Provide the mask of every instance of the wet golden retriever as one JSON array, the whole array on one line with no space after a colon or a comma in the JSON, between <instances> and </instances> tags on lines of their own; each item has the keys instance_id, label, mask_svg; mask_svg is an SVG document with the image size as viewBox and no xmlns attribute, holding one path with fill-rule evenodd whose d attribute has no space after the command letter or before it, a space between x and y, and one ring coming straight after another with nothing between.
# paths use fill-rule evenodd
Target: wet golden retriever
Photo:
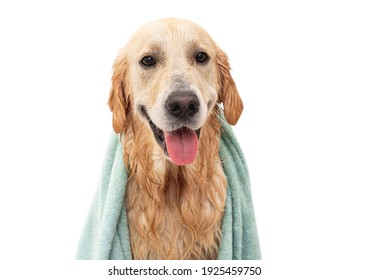
<instances>
[{"instance_id":1,"label":"wet golden retriever","mask_svg":"<svg viewBox=\"0 0 368 280\"><path fill-rule=\"evenodd\" d=\"M220 127L217 116L222 109L228 122L235 125L242 111L243 105L231 76L227 56L203 29L190 21L170 18L148 23L137 31L118 55L114 63L109 105L113 113L113 125L115 132L123 135L124 163L130 175L125 198L133 259L216 259L221 239L221 223L223 215L226 193L226 179L218 153L219 149Z\"/></svg>"}]
</instances>

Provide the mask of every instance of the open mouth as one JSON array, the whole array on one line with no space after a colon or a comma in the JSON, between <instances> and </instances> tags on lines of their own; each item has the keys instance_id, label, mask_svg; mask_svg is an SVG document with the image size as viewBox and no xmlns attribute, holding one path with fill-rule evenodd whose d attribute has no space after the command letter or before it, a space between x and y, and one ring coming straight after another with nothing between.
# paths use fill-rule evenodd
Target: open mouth
<instances>
[{"instance_id":1,"label":"open mouth","mask_svg":"<svg viewBox=\"0 0 368 280\"><path fill-rule=\"evenodd\" d=\"M163 150L166 156L168 156L175 164L179 165L183 165L192 163L195 159L198 152L198 145L200 134L201 129L193 130L185 126L182 127L173 131L164 131L155 125L151 119L148 115L146 110L143 106L139 108L143 114L146 118L148 122L153 133L155 139L158 144Z\"/></svg>"}]
</instances>

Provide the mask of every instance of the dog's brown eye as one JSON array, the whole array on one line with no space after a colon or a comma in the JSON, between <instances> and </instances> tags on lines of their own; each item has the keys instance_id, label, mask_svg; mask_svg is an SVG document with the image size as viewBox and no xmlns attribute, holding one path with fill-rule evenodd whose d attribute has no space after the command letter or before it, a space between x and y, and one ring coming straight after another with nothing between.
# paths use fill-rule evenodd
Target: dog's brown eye
<instances>
[{"instance_id":1,"label":"dog's brown eye","mask_svg":"<svg viewBox=\"0 0 368 280\"><path fill-rule=\"evenodd\" d=\"M195 60L199 63L203 63L208 60L208 56L207 53L203 52L200 52L196 55Z\"/></svg>"},{"instance_id":2,"label":"dog's brown eye","mask_svg":"<svg viewBox=\"0 0 368 280\"><path fill-rule=\"evenodd\" d=\"M141 59L141 63L145 66L152 66L156 64L154 63L156 63L154 58L151 56L146 56Z\"/></svg>"}]
</instances>

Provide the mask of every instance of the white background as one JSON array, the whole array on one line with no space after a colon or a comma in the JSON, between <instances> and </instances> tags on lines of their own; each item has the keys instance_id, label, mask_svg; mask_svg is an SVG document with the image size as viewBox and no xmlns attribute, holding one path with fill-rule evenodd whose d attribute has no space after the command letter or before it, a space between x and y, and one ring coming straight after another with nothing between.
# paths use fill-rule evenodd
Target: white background
<instances>
[{"instance_id":1,"label":"white background","mask_svg":"<svg viewBox=\"0 0 368 280\"><path fill-rule=\"evenodd\" d=\"M99 178L104 153L111 130L111 114L107 106L112 63L118 51L137 28L147 21L163 17L179 17L193 20L206 29L230 58L235 80L245 105L245 110L235 130L248 162L263 258L274 271L270 279L324 279L341 276L353 279L364 279L364 270L359 261L366 264L368 248L367 205L368 171L368 97L368 9L364 1L135 1L9 1L0 3L0 244L1 266L7 267L16 260L38 272L53 262L60 265L73 259L80 232Z\"/></svg>"}]
</instances>

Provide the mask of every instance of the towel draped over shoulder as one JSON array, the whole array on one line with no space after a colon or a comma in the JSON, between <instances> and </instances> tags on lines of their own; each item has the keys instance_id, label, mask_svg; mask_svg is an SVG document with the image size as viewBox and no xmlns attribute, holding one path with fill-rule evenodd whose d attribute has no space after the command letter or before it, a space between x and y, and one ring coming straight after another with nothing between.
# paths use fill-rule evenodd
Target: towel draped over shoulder
<instances>
[{"instance_id":1,"label":"towel draped over shoulder","mask_svg":"<svg viewBox=\"0 0 368 280\"><path fill-rule=\"evenodd\" d=\"M103 164L102 175L91 207L79 241L76 259L112 259L127 260L132 259L126 210L124 202L128 172L123 163L123 152L118 135L112 134ZM224 214L222 224L222 238L219 250L218 259L227 260L239 260L243 259L256 260L261 258L258 236L256 225L247 166L242 151L230 126L221 114L219 118L221 125L221 135L219 155L222 161L224 171L227 181L227 193Z\"/></svg>"}]
</instances>

